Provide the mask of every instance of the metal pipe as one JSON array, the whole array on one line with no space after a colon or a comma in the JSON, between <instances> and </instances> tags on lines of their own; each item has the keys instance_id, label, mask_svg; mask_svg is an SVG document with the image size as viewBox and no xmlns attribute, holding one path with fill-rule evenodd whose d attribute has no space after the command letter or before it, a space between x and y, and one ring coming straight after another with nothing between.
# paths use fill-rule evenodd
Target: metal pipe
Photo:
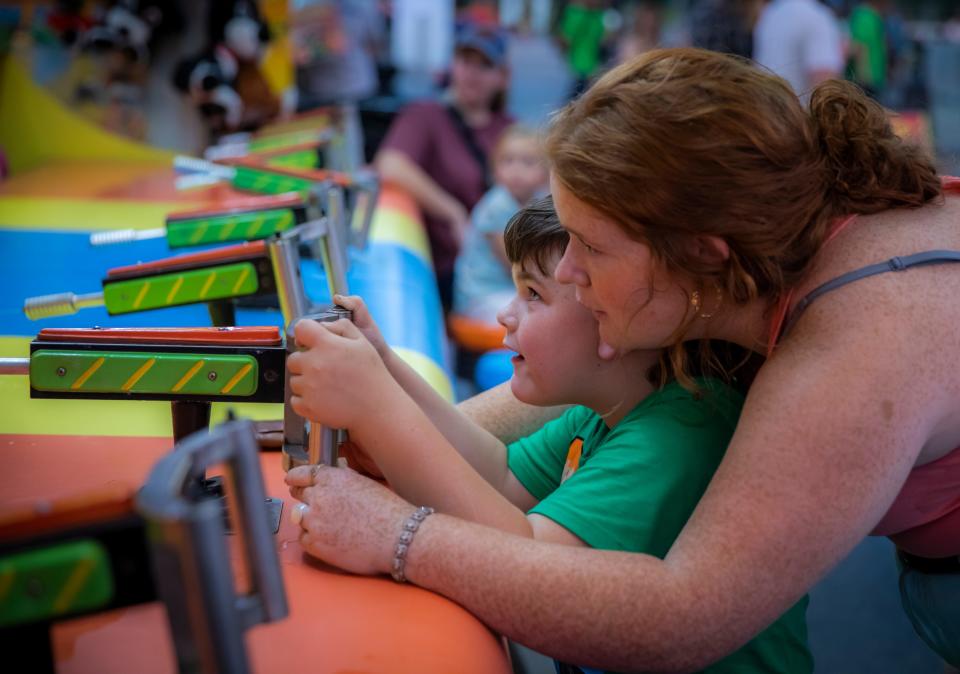
<instances>
[{"instance_id":1,"label":"metal pipe","mask_svg":"<svg viewBox=\"0 0 960 674\"><path fill-rule=\"evenodd\" d=\"M29 358L0 358L0 375L29 375L29 368L30 362Z\"/></svg>"}]
</instances>

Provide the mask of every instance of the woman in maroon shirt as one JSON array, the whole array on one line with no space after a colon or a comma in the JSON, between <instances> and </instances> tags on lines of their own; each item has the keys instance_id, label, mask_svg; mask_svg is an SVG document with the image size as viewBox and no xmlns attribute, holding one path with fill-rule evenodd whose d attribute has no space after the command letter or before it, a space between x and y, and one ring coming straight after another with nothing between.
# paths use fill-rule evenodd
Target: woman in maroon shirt
<instances>
[{"instance_id":1,"label":"woman in maroon shirt","mask_svg":"<svg viewBox=\"0 0 960 674\"><path fill-rule=\"evenodd\" d=\"M500 133L514 121L503 111L509 74L506 67L506 37L499 31L467 25L458 33L451 73L451 85L442 100L420 102L408 105L394 122L373 163L384 180L399 185L415 198L423 212L444 312L448 312L451 304L454 262L464 236L470 211L488 188L487 159Z\"/></svg>"}]
</instances>

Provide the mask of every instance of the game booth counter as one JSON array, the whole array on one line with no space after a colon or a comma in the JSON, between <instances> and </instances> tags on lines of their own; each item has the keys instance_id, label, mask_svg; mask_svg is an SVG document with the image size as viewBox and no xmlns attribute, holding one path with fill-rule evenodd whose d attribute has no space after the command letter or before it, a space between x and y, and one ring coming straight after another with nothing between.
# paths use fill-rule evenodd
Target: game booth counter
<instances>
[{"instance_id":1,"label":"game booth counter","mask_svg":"<svg viewBox=\"0 0 960 674\"><path fill-rule=\"evenodd\" d=\"M237 662L258 673L306 668L316 672L510 672L504 641L459 605L417 587L341 573L305 556L300 548L279 450L250 452L249 422L220 423L231 413L242 419L282 419L283 315L268 302L239 301L230 310L241 335L251 326L262 326L258 343L202 347L230 351L216 357L241 364L218 379L202 368L164 383L156 376L168 363L200 353L201 347L157 346L144 357L142 340L189 328L210 326L214 312L202 301L123 311L109 305L111 272L176 255L166 238L143 238L112 246L91 246L91 233L120 229L159 230L172 223L171 214L246 205L251 197L222 183L177 190L171 155L107 134L60 107L9 58L0 63L0 138L13 172L0 186L0 246L6 262L0 269L0 358L29 360L38 373L34 384L23 374L0 375L0 597L0 631L8 662L26 663L24 671L92 672L173 672L199 660L203 671L233 671ZM349 249L345 280L351 292L363 295L385 336L399 354L444 395L452 397L449 375L443 366L444 329L426 241L415 205L406 194L384 185L378 197L366 246ZM191 481L210 467L210 476L222 475L228 502L253 498L258 483L283 509L277 533L269 532L267 552L248 543L264 537L259 524L247 532L233 509L230 516L235 535L217 534L224 523L194 498ZM213 399L210 436L192 436L173 453L174 408L192 387ZM103 304L33 321L24 314L24 299L67 291L87 295L103 291ZM325 264L306 255L298 265L304 291L313 304L330 301ZM131 344L105 347L88 338L94 325L110 336L121 327ZM113 348L143 359L129 374L114 372ZM162 518L165 511L205 510L203 516L175 526ZM58 349L72 340L87 341L69 353L69 366L57 365ZM241 395L270 379L274 387L251 403ZM277 562L278 587L268 583L270 558ZM180 574L170 580L170 557L180 555ZM221 626L190 643L202 624ZM176 290L162 293L168 300L189 286L185 275ZM269 350L275 372L268 378L264 357ZM244 591L273 589L272 600Z\"/></svg>"}]
</instances>

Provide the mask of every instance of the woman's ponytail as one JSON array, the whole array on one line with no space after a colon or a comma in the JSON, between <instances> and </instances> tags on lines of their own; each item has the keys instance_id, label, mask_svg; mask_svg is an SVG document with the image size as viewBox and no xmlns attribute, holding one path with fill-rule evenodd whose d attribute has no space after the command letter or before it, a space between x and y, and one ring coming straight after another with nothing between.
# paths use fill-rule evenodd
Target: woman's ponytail
<instances>
[{"instance_id":1,"label":"woman's ponytail","mask_svg":"<svg viewBox=\"0 0 960 674\"><path fill-rule=\"evenodd\" d=\"M869 214L900 207L919 207L941 195L941 184L932 160L921 147L905 143L893 131L883 108L851 83L839 80L829 80L816 87L812 93L809 106L810 121L822 155L827 201L834 216L855 213Z\"/></svg>"}]
</instances>

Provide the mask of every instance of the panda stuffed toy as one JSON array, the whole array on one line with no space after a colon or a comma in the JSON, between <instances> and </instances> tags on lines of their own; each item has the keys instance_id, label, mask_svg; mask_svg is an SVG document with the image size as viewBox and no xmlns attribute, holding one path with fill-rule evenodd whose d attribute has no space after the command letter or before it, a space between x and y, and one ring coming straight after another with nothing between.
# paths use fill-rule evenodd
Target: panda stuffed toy
<instances>
[{"instance_id":1,"label":"panda stuffed toy","mask_svg":"<svg viewBox=\"0 0 960 674\"><path fill-rule=\"evenodd\" d=\"M279 104L262 73L259 64L263 49L268 40L268 31L253 0L235 0L231 2L211 2L208 20L208 48L199 55L181 62L175 72L174 83L177 88L190 96L208 124L213 140L224 134L255 129L272 119L279 111Z\"/></svg>"}]
</instances>

